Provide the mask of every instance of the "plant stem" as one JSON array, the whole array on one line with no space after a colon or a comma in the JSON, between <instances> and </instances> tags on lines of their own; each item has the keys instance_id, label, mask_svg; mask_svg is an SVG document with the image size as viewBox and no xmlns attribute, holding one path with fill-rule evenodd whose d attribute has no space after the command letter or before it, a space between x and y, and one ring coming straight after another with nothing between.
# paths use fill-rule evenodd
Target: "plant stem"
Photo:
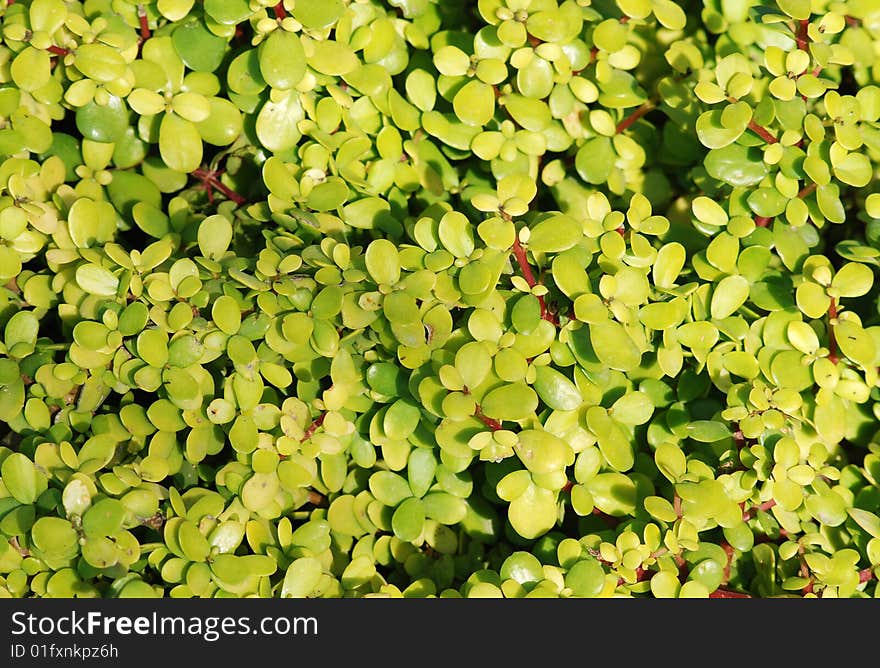
<instances>
[{"instance_id":1,"label":"plant stem","mask_svg":"<svg viewBox=\"0 0 880 668\"><path fill-rule=\"evenodd\" d=\"M757 123L753 119L749 121L748 128L754 132L766 142L770 144L778 143L778 139L774 136L765 128Z\"/></svg>"},{"instance_id":2,"label":"plant stem","mask_svg":"<svg viewBox=\"0 0 880 668\"><path fill-rule=\"evenodd\" d=\"M755 510L762 511L766 511L772 508L776 505L776 501L772 499L768 501L758 505L753 506L750 510L744 511L742 517L744 522L750 520L752 516L751 512Z\"/></svg>"},{"instance_id":3,"label":"plant stem","mask_svg":"<svg viewBox=\"0 0 880 668\"><path fill-rule=\"evenodd\" d=\"M503 429L502 423L496 420L485 415L482 411L481 407L477 404L475 411L474 416L480 420L488 427L493 431L497 431Z\"/></svg>"},{"instance_id":4,"label":"plant stem","mask_svg":"<svg viewBox=\"0 0 880 668\"><path fill-rule=\"evenodd\" d=\"M767 227L773 219L771 217L755 216L754 218L754 222L757 227Z\"/></svg>"},{"instance_id":5,"label":"plant stem","mask_svg":"<svg viewBox=\"0 0 880 668\"><path fill-rule=\"evenodd\" d=\"M837 344L832 321L836 319L838 315L836 300L833 296L829 302L828 313L828 348L829 350L828 359L836 365L839 361L839 358L837 350Z\"/></svg>"},{"instance_id":6,"label":"plant stem","mask_svg":"<svg viewBox=\"0 0 880 668\"><path fill-rule=\"evenodd\" d=\"M148 22L148 18L146 10L142 4L137 4L137 13L139 21L140 33L140 37L139 41L141 45L151 37L151 33Z\"/></svg>"},{"instance_id":7,"label":"plant stem","mask_svg":"<svg viewBox=\"0 0 880 668\"><path fill-rule=\"evenodd\" d=\"M859 571L859 582L862 583L867 582L875 577L874 574L873 569L869 567Z\"/></svg>"},{"instance_id":8,"label":"plant stem","mask_svg":"<svg viewBox=\"0 0 880 668\"><path fill-rule=\"evenodd\" d=\"M209 201L213 201L211 189L217 189L226 197L240 206L244 205L247 201L244 197L234 191L220 181L218 177L219 172L209 171L202 168L198 168L192 172L193 176L202 181L208 191Z\"/></svg>"},{"instance_id":9,"label":"plant stem","mask_svg":"<svg viewBox=\"0 0 880 668\"><path fill-rule=\"evenodd\" d=\"M217 179L212 179L212 185L226 197L240 206L246 203L247 201L244 197L232 190L220 181Z\"/></svg>"},{"instance_id":10,"label":"plant stem","mask_svg":"<svg viewBox=\"0 0 880 668\"><path fill-rule=\"evenodd\" d=\"M18 538L14 536L7 541L10 546L18 552L21 557L25 558L30 557L30 552L24 547L19 544Z\"/></svg>"},{"instance_id":11,"label":"plant stem","mask_svg":"<svg viewBox=\"0 0 880 668\"><path fill-rule=\"evenodd\" d=\"M719 599L752 598L749 594L742 593L720 588L709 594L709 598Z\"/></svg>"},{"instance_id":12,"label":"plant stem","mask_svg":"<svg viewBox=\"0 0 880 668\"><path fill-rule=\"evenodd\" d=\"M70 51L68 49L54 45L50 45L47 49L52 54L63 57L69 55Z\"/></svg>"},{"instance_id":13,"label":"plant stem","mask_svg":"<svg viewBox=\"0 0 880 668\"><path fill-rule=\"evenodd\" d=\"M727 583L730 578L730 574L734 552L734 548L725 541L720 544L725 553L727 558L723 573L723 583Z\"/></svg>"},{"instance_id":14,"label":"plant stem","mask_svg":"<svg viewBox=\"0 0 880 668\"><path fill-rule=\"evenodd\" d=\"M283 2L278 2L273 8L274 13L277 20L282 20L287 17L287 13L283 5Z\"/></svg>"},{"instance_id":15,"label":"plant stem","mask_svg":"<svg viewBox=\"0 0 880 668\"><path fill-rule=\"evenodd\" d=\"M312 437L317 430L323 423L326 417L326 412L318 416L309 426L304 433L302 441L305 441Z\"/></svg>"},{"instance_id":16,"label":"plant stem","mask_svg":"<svg viewBox=\"0 0 880 668\"><path fill-rule=\"evenodd\" d=\"M512 250L524 279L530 288L535 287L538 283L529 264L525 250L516 236L512 248ZM537 296L540 306L541 318L548 321L556 327L559 325L558 317L550 312L547 307L543 296Z\"/></svg>"},{"instance_id":17,"label":"plant stem","mask_svg":"<svg viewBox=\"0 0 880 668\"><path fill-rule=\"evenodd\" d=\"M809 31L809 19L803 19L799 21L797 33L796 34L796 41L798 49L809 53L809 47L810 39L808 29Z\"/></svg>"},{"instance_id":18,"label":"plant stem","mask_svg":"<svg viewBox=\"0 0 880 668\"><path fill-rule=\"evenodd\" d=\"M594 507L591 514L600 518L611 528L615 528L623 521L621 518L610 515Z\"/></svg>"},{"instance_id":19,"label":"plant stem","mask_svg":"<svg viewBox=\"0 0 880 668\"><path fill-rule=\"evenodd\" d=\"M638 120L649 112L654 109L654 105L650 103L645 103L634 111L628 116L619 122L616 127L616 133L619 134L623 132L633 125Z\"/></svg>"},{"instance_id":20,"label":"plant stem","mask_svg":"<svg viewBox=\"0 0 880 668\"><path fill-rule=\"evenodd\" d=\"M806 186L799 191L797 197L801 199L805 198L814 192L817 188L817 183L814 182Z\"/></svg>"}]
</instances>

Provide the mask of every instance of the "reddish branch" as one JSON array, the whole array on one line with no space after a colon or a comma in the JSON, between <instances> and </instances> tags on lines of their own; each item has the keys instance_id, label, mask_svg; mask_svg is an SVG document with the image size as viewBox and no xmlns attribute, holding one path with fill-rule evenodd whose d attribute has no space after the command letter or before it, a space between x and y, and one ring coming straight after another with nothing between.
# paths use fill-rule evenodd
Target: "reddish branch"
<instances>
[{"instance_id":1,"label":"reddish branch","mask_svg":"<svg viewBox=\"0 0 880 668\"><path fill-rule=\"evenodd\" d=\"M140 33L139 42L139 46L151 37L151 33L148 22L148 18L146 10L142 4L138 4L137 9L137 13L139 21Z\"/></svg>"},{"instance_id":2,"label":"reddish branch","mask_svg":"<svg viewBox=\"0 0 880 668\"><path fill-rule=\"evenodd\" d=\"M525 250L521 244L518 238L515 238L512 249L523 277L530 288L535 287L538 283L528 262ZM541 318L549 322L555 326L559 325L558 317L549 311L543 296L537 296L540 306Z\"/></svg>"},{"instance_id":3,"label":"reddish branch","mask_svg":"<svg viewBox=\"0 0 880 668\"><path fill-rule=\"evenodd\" d=\"M828 336L829 342L828 347L829 351L828 358L833 364L838 364L839 360L837 349L837 344L832 321L836 319L838 315L836 300L833 296L830 300L828 311L828 317L829 321L828 326Z\"/></svg>"},{"instance_id":4,"label":"reddish branch","mask_svg":"<svg viewBox=\"0 0 880 668\"><path fill-rule=\"evenodd\" d=\"M772 217L754 216L754 222L757 227L767 227L773 219Z\"/></svg>"},{"instance_id":5,"label":"reddish branch","mask_svg":"<svg viewBox=\"0 0 880 668\"><path fill-rule=\"evenodd\" d=\"M730 578L732 562L734 554L734 548L726 542L722 542L721 546L725 553L727 558L723 573L724 583L728 582Z\"/></svg>"},{"instance_id":6,"label":"reddish branch","mask_svg":"<svg viewBox=\"0 0 880 668\"><path fill-rule=\"evenodd\" d=\"M475 411L474 416L480 420L488 427L493 431L497 431L503 429L502 423L495 419L489 417L485 415L482 411L481 407L477 404Z\"/></svg>"},{"instance_id":7,"label":"reddish branch","mask_svg":"<svg viewBox=\"0 0 880 668\"><path fill-rule=\"evenodd\" d=\"M874 573L872 568L866 568L859 571L859 582L862 583L868 582L870 580L875 577Z\"/></svg>"},{"instance_id":8,"label":"reddish branch","mask_svg":"<svg viewBox=\"0 0 880 668\"><path fill-rule=\"evenodd\" d=\"M30 552L24 547L19 544L17 537L12 537L7 541L10 546L18 552L21 557L26 558L30 556Z\"/></svg>"},{"instance_id":9,"label":"reddish branch","mask_svg":"<svg viewBox=\"0 0 880 668\"><path fill-rule=\"evenodd\" d=\"M752 598L749 594L742 593L720 588L709 594L709 598L717 599Z\"/></svg>"},{"instance_id":10,"label":"reddish branch","mask_svg":"<svg viewBox=\"0 0 880 668\"><path fill-rule=\"evenodd\" d=\"M202 181L203 186L207 193L209 202L213 203L213 190L216 189L226 197L240 206L245 204L247 201L244 197L234 191L220 181L218 177L222 174L222 170L210 171L202 168L198 168L192 172L193 176Z\"/></svg>"},{"instance_id":11,"label":"reddish branch","mask_svg":"<svg viewBox=\"0 0 880 668\"><path fill-rule=\"evenodd\" d=\"M809 53L809 47L810 39L808 29L809 31L809 19L800 19L796 35L796 41L798 49Z\"/></svg>"},{"instance_id":12,"label":"reddish branch","mask_svg":"<svg viewBox=\"0 0 880 668\"><path fill-rule=\"evenodd\" d=\"M749 121L748 128L754 132L766 142L770 144L778 143L778 139L774 136L765 128L757 123L753 119Z\"/></svg>"},{"instance_id":13,"label":"reddish branch","mask_svg":"<svg viewBox=\"0 0 880 668\"><path fill-rule=\"evenodd\" d=\"M809 568L805 561L801 560L800 571L801 578L802 577L809 580L807 584L802 588L802 593L805 595L809 594L814 593L814 581L810 573Z\"/></svg>"},{"instance_id":14,"label":"reddish branch","mask_svg":"<svg viewBox=\"0 0 880 668\"><path fill-rule=\"evenodd\" d=\"M278 2L273 8L274 13L277 20L282 20L288 16L285 9L284 10L283 2Z\"/></svg>"},{"instance_id":15,"label":"reddish branch","mask_svg":"<svg viewBox=\"0 0 880 668\"><path fill-rule=\"evenodd\" d=\"M619 134L623 132L633 125L637 121L653 109L655 107L649 103L645 103L634 111L628 116L619 122L616 127L616 133Z\"/></svg>"},{"instance_id":16,"label":"reddish branch","mask_svg":"<svg viewBox=\"0 0 880 668\"><path fill-rule=\"evenodd\" d=\"M754 132L768 144L773 144L778 143L778 139L774 136L765 128L752 119L750 119L747 127ZM727 100L731 103L735 103L739 101L738 99L732 96L728 96Z\"/></svg>"},{"instance_id":17,"label":"reddish branch","mask_svg":"<svg viewBox=\"0 0 880 668\"><path fill-rule=\"evenodd\" d=\"M766 511L772 508L776 505L776 501L771 499L771 500L755 506L748 510L744 510L742 518L743 518L743 521L749 521L752 517L752 511Z\"/></svg>"},{"instance_id":18,"label":"reddish branch","mask_svg":"<svg viewBox=\"0 0 880 668\"><path fill-rule=\"evenodd\" d=\"M610 528L616 528L623 520L622 518L613 516L606 513L602 511L597 508L593 508L592 515L596 516L603 520Z\"/></svg>"},{"instance_id":19,"label":"reddish branch","mask_svg":"<svg viewBox=\"0 0 880 668\"><path fill-rule=\"evenodd\" d=\"M70 51L68 49L54 45L50 45L47 49L52 54L63 57L69 55Z\"/></svg>"},{"instance_id":20,"label":"reddish branch","mask_svg":"<svg viewBox=\"0 0 880 668\"><path fill-rule=\"evenodd\" d=\"M301 440L305 441L311 438L317 430L323 423L326 417L326 411L316 418L309 426L304 433L303 439Z\"/></svg>"},{"instance_id":21,"label":"reddish branch","mask_svg":"<svg viewBox=\"0 0 880 668\"><path fill-rule=\"evenodd\" d=\"M806 186L799 191L797 197L801 199L805 198L814 192L817 188L817 183L814 182Z\"/></svg>"}]
</instances>

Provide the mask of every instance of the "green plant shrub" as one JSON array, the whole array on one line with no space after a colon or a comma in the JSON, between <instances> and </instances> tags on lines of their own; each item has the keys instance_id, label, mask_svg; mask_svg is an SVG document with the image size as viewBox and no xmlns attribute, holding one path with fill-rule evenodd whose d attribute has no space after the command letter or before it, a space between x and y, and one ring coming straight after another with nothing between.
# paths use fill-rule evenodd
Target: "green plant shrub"
<instances>
[{"instance_id":1,"label":"green plant shrub","mask_svg":"<svg viewBox=\"0 0 880 668\"><path fill-rule=\"evenodd\" d=\"M880 6L872 0L468 0L157 0L15 0L0 8L0 421L0 595L14 597L879 597L880 564L880 322L875 281L880 258Z\"/></svg>"}]
</instances>

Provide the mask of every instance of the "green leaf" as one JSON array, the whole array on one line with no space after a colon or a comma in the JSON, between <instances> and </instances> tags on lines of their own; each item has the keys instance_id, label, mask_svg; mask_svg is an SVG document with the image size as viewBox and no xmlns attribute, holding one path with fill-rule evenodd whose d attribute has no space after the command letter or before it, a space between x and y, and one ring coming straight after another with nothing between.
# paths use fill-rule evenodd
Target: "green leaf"
<instances>
[{"instance_id":1,"label":"green leaf","mask_svg":"<svg viewBox=\"0 0 880 668\"><path fill-rule=\"evenodd\" d=\"M614 151L610 138L604 137L597 137L587 141L578 151L575 160L575 166L579 175L587 182L593 184L601 184L607 181L613 170L617 157Z\"/></svg>"},{"instance_id":2,"label":"green leaf","mask_svg":"<svg viewBox=\"0 0 880 668\"><path fill-rule=\"evenodd\" d=\"M416 540L422 533L424 527L425 517L425 509L421 500L416 498L409 498L405 500L396 508L392 517L392 529L395 536L401 540L408 542Z\"/></svg>"},{"instance_id":3,"label":"green leaf","mask_svg":"<svg viewBox=\"0 0 880 668\"><path fill-rule=\"evenodd\" d=\"M704 161L705 167L710 176L733 186L746 187L757 185L767 174L767 167L763 159L762 152L756 147L748 147L737 144L731 144L722 148L710 150Z\"/></svg>"},{"instance_id":4,"label":"green leaf","mask_svg":"<svg viewBox=\"0 0 880 668\"><path fill-rule=\"evenodd\" d=\"M534 413L538 406L538 397L534 390L523 382L516 382L501 386L487 393L480 403L481 409L486 416L500 420L524 420Z\"/></svg>"},{"instance_id":5,"label":"green leaf","mask_svg":"<svg viewBox=\"0 0 880 668\"><path fill-rule=\"evenodd\" d=\"M556 524L556 493L530 483L522 495L513 500L508 507L508 516L511 526L517 534L527 539L534 539L548 532Z\"/></svg>"},{"instance_id":6,"label":"green leaf","mask_svg":"<svg viewBox=\"0 0 880 668\"><path fill-rule=\"evenodd\" d=\"M162 118L159 131L159 148L162 159L168 167L174 170L188 173L194 171L201 165L203 152L202 141L197 128L193 123L172 113L165 113Z\"/></svg>"},{"instance_id":7,"label":"green leaf","mask_svg":"<svg viewBox=\"0 0 880 668\"><path fill-rule=\"evenodd\" d=\"M811 4L810 0L776 0L779 7L784 13L792 18L799 20L805 20L811 17Z\"/></svg>"},{"instance_id":8,"label":"green leaf","mask_svg":"<svg viewBox=\"0 0 880 668\"><path fill-rule=\"evenodd\" d=\"M720 422L712 420L696 420L687 423L687 432L689 437L696 441L708 443L716 442L725 438L729 438L732 434L731 430L724 424Z\"/></svg>"},{"instance_id":9,"label":"green leaf","mask_svg":"<svg viewBox=\"0 0 880 668\"><path fill-rule=\"evenodd\" d=\"M318 584L323 572L323 568L320 561L314 557L302 557L293 561L287 569L280 592L280 598L306 598L310 596Z\"/></svg>"},{"instance_id":10,"label":"green leaf","mask_svg":"<svg viewBox=\"0 0 880 668\"><path fill-rule=\"evenodd\" d=\"M581 406L583 399L575 384L560 372L548 366L537 366L535 372L535 379L532 385L538 396L546 405L555 410L574 410Z\"/></svg>"},{"instance_id":11,"label":"green leaf","mask_svg":"<svg viewBox=\"0 0 880 668\"><path fill-rule=\"evenodd\" d=\"M48 482L45 475L39 471L32 461L22 453L13 453L4 459L0 469L0 476L8 492L19 502L23 504L31 504L48 488Z\"/></svg>"},{"instance_id":12,"label":"green leaf","mask_svg":"<svg viewBox=\"0 0 880 668\"><path fill-rule=\"evenodd\" d=\"M726 318L736 312L748 299L750 288L748 281L741 276L735 275L726 277L720 281L713 291L711 305L711 314L713 318L718 319Z\"/></svg>"},{"instance_id":13,"label":"green leaf","mask_svg":"<svg viewBox=\"0 0 880 668\"><path fill-rule=\"evenodd\" d=\"M307 66L305 52L299 38L296 34L282 30L275 30L259 45L259 66L263 79L273 88L285 90L293 88L300 82L305 74Z\"/></svg>"},{"instance_id":14,"label":"green leaf","mask_svg":"<svg viewBox=\"0 0 880 668\"><path fill-rule=\"evenodd\" d=\"M109 270L103 267L93 264L88 263L79 265L76 271L76 283L87 293L98 296L111 296L115 295L119 285L119 279Z\"/></svg>"},{"instance_id":15,"label":"green leaf","mask_svg":"<svg viewBox=\"0 0 880 668\"><path fill-rule=\"evenodd\" d=\"M589 325L591 343L597 356L602 363L613 369L626 372L631 371L638 367L641 359L641 353L632 339L621 324L614 321L605 321Z\"/></svg>"}]
</instances>

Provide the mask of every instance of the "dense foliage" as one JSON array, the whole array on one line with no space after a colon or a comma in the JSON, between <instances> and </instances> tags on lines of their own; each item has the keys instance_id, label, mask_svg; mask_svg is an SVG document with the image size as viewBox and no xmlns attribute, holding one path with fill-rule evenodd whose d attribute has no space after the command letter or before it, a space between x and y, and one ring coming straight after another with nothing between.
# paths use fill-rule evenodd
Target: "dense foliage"
<instances>
[{"instance_id":1,"label":"dense foliage","mask_svg":"<svg viewBox=\"0 0 880 668\"><path fill-rule=\"evenodd\" d=\"M657 597L880 597L880 321L875 281L880 254L880 4L871 0L289 0L274 5L261 0L8 0L0 12L0 439L0 595L16 597L652 596Z\"/></svg>"}]
</instances>

